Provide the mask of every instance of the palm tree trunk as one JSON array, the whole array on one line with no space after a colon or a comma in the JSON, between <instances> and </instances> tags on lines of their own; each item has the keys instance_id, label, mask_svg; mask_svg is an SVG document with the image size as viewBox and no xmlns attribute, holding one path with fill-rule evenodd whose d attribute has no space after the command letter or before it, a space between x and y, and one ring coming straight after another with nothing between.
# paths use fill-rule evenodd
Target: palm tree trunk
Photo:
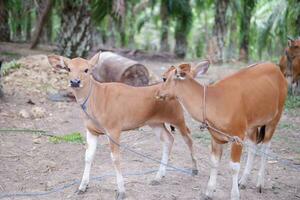
<instances>
[{"instance_id":1,"label":"palm tree trunk","mask_svg":"<svg viewBox=\"0 0 300 200\"><path fill-rule=\"evenodd\" d=\"M31 15L30 12L27 16L26 23L26 41L30 41L31 39Z\"/></svg>"},{"instance_id":2,"label":"palm tree trunk","mask_svg":"<svg viewBox=\"0 0 300 200\"><path fill-rule=\"evenodd\" d=\"M297 13L296 24L297 30L296 31L296 35L300 36L300 12ZM297 1L299 6L300 3L300 0Z\"/></svg>"},{"instance_id":3,"label":"palm tree trunk","mask_svg":"<svg viewBox=\"0 0 300 200\"><path fill-rule=\"evenodd\" d=\"M178 0L181 1L181 6L185 7L184 8L180 14L176 16L175 38L175 49L174 51L177 57L180 58L184 58L186 54L187 48L187 38L189 33L191 29L192 19L192 13L190 4L189 0Z\"/></svg>"},{"instance_id":4,"label":"palm tree trunk","mask_svg":"<svg viewBox=\"0 0 300 200\"><path fill-rule=\"evenodd\" d=\"M224 48L225 44L226 26L227 26L226 19L226 12L228 7L229 1L230 0L216 0L215 3L215 23L213 29L213 37L211 42L209 43L214 45L212 52L214 52L214 55L211 55L212 60L213 62L222 63L224 60Z\"/></svg>"},{"instance_id":5,"label":"palm tree trunk","mask_svg":"<svg viewBox=\"0 0 300 200\"><path fill-rule=\"evenodd\" d=\"M169 22L169 16L167 4L168 2L167 0L163 0L161 1L160 12L160 16L162 24L161 30L160 47L160 51L162 52L166 51L167 53L170 49L168 41Z\"/></svg>"},{"instance_id":6,"label":"palm tree trunk","mask_svg":"<svg viewBox=\"0 0 300 200\"><path fill-rule=\"evenodd\" d=\"M90 12L88 8L88 1L83 1L79 4L75 4L70 1L64 1L64 6L62 12L62 17L60 34L58 44L58 50L60 54L71 58L78 57L86 57L92 45L91 17Z\"/></svg>"},{"instance_id":7,"label":"palm tree trunk","mask_svg":"<svg viewBox=\"0 0 300 200\"><path fill-rule=\"evenodd\" d=\"M252 12L254 8L256 0L244 0L243 3L243 12L240 23L240 45L239 56L239 60L248 62L249 56L249 40L250 26L250 22L252 14Z\"/></svg>"},{"instance_id":8,"label":"palm tree trunk","mask_svg":"<svg viewBox=\"0 0 300 200\"><path fill-rule=\"evenodd\" d=\"M8 10L6 6L5 5L5 1L1 0L0 3L0 41L9 41L10 39L10 34L8 22Z\"/></svg>"},{"instance_id":9,"label":"palm tree trunk","mask_svg":"<svg viewBox=\"0 0 300 200\"><path fill-rule=\"evenodd\" d=\"M39 41L43 28L47 21L47 20L49 17L50 12L52 8L53 1L51 0L47 0L46 3L46 5L42 12L38 21L34 35L33 40L30 47L32 49L36 47Z\"/></svg>"},{"instance_id":10,"label":"palm tree trunk","mask_svg":"<svg viewBox=\"0 0 300 200\"><path fill-rule=\"evenodd\" d=\"M115 23L112 17L110 16L108 16L108 31L107 44L109 47L113 47L117 46L114 44L116 44L115 33Z\"/></svg>"}]
</instances>

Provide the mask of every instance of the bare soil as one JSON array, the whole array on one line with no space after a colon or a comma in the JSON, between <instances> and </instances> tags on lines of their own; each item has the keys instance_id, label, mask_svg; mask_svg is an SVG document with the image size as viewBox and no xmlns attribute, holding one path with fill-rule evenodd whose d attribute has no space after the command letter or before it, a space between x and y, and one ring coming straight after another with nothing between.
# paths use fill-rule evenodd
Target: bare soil
<instances>
[{"instance_id":1,"label":"bare soil","mask_svg":"<svg viewBox=\"0 0 300 200\"><path fill-rule=\"evenodd\" d=\"M26 128L47 130L56 135L62 135L80 131L84 136L85 132L80 115L80 107L74 102L53 102L47 99L47 94L63 89L67 90L66 74L53 72L48 64L45 55L27 57L21 60L23 67L2 78L6 100L0 100L0 128ZM64 143L54 144L46 137L23 132L0 132L0 197L4 194L26 192L46 192L81 179L83 173L85 148L84 144ZM126 196L128 200L139 199L155 200L159 199L170 200L178 199L183 200L201 199L205 191L210 169L209 152L210 136L208 132L199 130L199 124L193 120L187 115L186 119L193 135L199 167L199 174L194 177L170 170L160 184L154 186L149 184L156 174L152 173L141 175L129 175L125 177ZM88 191L82 195L77 195L75 192L79 185L77 182L73 185L61 191L42 196L9 197L3 199L84 199L88 200L101 199L114 199L116 187L117 188L107 140L104 136L99 138L99 143L91 173L91 177L98 177L98 180L91 180ZM257 157L251 179L247 188L241 191L241 199L300 199L300 171L281 164L280 160L269 159L265 178L266 186L262 193L258 193L255 186L260 159ZM276 131L272 144L272 152L295 166L300 165L300 108L292 110L286 110ZM161 157L161 144L149 127L143 127L139 129L123 133L122 142L137 151L158 159ZM122 149L122 170L124 174L137 173L158 169L158 164ZM229 145L226 145L219 172L217 188L213 199L230 199L231 177L229 167ZM182 168L191 168L191 163L188 148L184 143L179 133L176 132L174 144L170 159L170 164ZM237 70L242 64L230 64L223 66L212 66L207 75L199 82L209 82L217 80ZM175 63L168 63L142 60L143 63L159 75L169 66ZM44 108L47 112L40 118L31 117L25 118L20 116L20 111L24 110L29 113L34 106ZM246 148L242 160L242 170L245 165ZM27 103L30 99L35 105ZM99 180L101 176L106 176Z\"/></svg>"}]
</instances>

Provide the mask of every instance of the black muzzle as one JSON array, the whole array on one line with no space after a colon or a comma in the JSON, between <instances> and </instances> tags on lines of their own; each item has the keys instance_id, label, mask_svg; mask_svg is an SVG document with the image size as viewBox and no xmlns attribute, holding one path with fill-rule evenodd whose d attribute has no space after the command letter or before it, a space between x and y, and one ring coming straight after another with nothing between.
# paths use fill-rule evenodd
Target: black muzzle
<instances>
[{"instance_id":1,"label":"black muzzle","mask_svg":"<svg viewBox=\"0 0 300 200\"><path fill-rule=\"evenodd\" d=\"M72 79L74 80L70 80L70 86L74 88L76 88L80 87L80 85L81 81L78 79Z\"/></svg>"}]
</instances>

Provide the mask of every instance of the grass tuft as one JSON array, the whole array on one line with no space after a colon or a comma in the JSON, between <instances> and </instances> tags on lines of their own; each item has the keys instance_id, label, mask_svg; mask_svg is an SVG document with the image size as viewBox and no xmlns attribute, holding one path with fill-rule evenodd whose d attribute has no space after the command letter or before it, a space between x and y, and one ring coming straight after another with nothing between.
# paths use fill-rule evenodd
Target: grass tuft
<instances>
[{"instance_id":1,"label":"grass tuft","mask_svg":"<svg viewBox=\"0 0 300 200\"><path fill-rule=\"evenodd\" d=\"M15 60L10 61L12 62L3 63L1 69L1 75L5 76L12 72L13 70L18 69L21 67L21 64Z\"/></svg>"},{"instance_id":2,"label":"grass tuft","mask_svg":"<svg viewBox=\"0 0 300 200\"><path fill-rule=\"evenodd\" d=\"M63 142L74 143L78 143L83 144L84 142L84 140L82 136L81 137L81 133L77 132L75 132L62 136L57 136L51 137L49 138L50 142L55 143L55 144Z\"/></svg>"},{"instance_id":3,"label":"grass tuft","mask_svg":"<svg viewBox=\"0 0 300 200\"><path fill-rule=\"evenodd\" d=\"M285 104L285 108L288 110L299 108L300 108L300 96L297 96L289 95L286 100Z\"/></svg>"}]
</instances>

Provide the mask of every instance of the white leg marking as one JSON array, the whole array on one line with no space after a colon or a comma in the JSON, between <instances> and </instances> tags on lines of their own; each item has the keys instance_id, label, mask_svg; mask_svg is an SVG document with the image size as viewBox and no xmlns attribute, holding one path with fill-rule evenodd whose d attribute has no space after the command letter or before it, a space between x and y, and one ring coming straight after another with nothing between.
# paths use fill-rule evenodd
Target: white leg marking
<instances>
[{"instance_id":1,"label":"white leg marking","mask_svg":"<svg viewBox=\"0 0 300 200\"><path fill-rule=\"evenodd\" d=\"M261 188L264 187L264 176L265 172L266 162L267 157L266 154L268 154L271 143L269 142L267 143L263 143L261 149L262 154L261 157L261 164L258 174L258 179L257 186L259 189L261 193Z\"/></svg>"},{"instance_id":2,"label":"white leg marking","mask_svg":"<svg viewBox=\"0 0 300 200\"><path fill-rule=\"evenodd\" d=\"M230 162L230 167L232 171L232 185L231 196L231 200L239 200L239 196L241 195L239 195L238 180L238 176L240 168L240 163L236 162Z\"/></svg>"},{"instance_id":3,"label":"white leg marking","mask_svg":"<svg viewBox=\"0 0 300 200\"><path fill-rule=\"evenodd\" d=\"M116 172L117 182L118 188L118 192L123 193L125 193L124 180L124 179L121 172L119 168L120 164L119 166L120 159L118 155L113 155L115 154L111 153L111 158L114 164L114 167Z\"/></svg>"},{"instance_id":4,"label":"white leg marking","mask_svg":"<svg viewBox=\"0 0 300 200\"><path fill-rule=\"evenodd\" d=\"M242 176L239 182L241 186L246 186L246 184L248 180L248 178L251 172L253 165L254 157L255 159L256 144L250 140L248 140L249 142L248 151L246 167L245 168Z\"/></svg>"},{"instance_id":5,"label":"white leg marking","mask_svg":"<svg viewBox=\"0 0 300 200\"><path fill-rule=\"evenodd\" d=\"M88 131L87 130L86 138L87 144L87 148L85 154L85 166L83 175L81 183L79 189L81 191L85 191L87 186L89 182L90 171L92 162L96 151L97 146L98 136L92 134Z\"/></svg>"},{"instance_id":6,"label":"white leg marking","mask_svg":"<svg viewBox=\"0 0 300 200\"><path fill-rule=\"evenodd\" d=\"M160 180L161 178L165 176L166 172L166 165L168 164L169 156L173 143L173 139L171 139L166 131L163 127L154 127L154 126L152 127L154 131L157 136L163 143L163 152L160 166L155 178L156 180Z\"/></svg>"},{"instance_id":7,"label":"white leg marking","mask_svg":"<svg viewBox=\"0 0 300 200\"><path fill-rule=\"evenodd\" d=\"M211 168L209 181L208 183L206 193L205 191L206 196L211 198L213 194L214 190L215 192L216 186L217 177L219 162L220 162L218 158L213 154L211 154L211 160L212 168Z\"/></svg>"}]
</instances>

